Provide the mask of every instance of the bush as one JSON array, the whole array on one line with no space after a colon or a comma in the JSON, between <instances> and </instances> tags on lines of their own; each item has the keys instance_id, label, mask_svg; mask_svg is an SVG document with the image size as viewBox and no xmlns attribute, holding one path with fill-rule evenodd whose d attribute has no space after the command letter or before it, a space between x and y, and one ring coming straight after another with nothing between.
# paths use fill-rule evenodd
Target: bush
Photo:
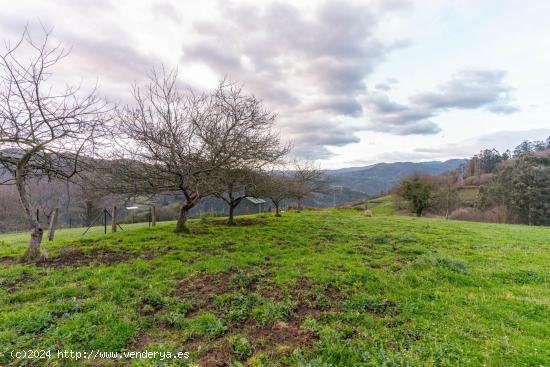
<instances>
[{"instance_id":1,"label":"bush","mask_svg":"<svg viewBox=\"0 0 550 367\"><path fill-rule=\"evenodd\" d=\"M241 360L246 358L252 355L253 350L251 344L245 337L238 335L234 336L231 340L232 348L233 353L238 356Z\"/></svg>"},{"instance_id":2,"label":"bush","mask_svg":"<svg viewBox=\"0 0 550 367\"><path fill-rule=\"evenodd\" d=\"M226 329L222 322L214 315L210 313L206 313L198 316L191 320L191 334L196 334L202 336L206 336L213 339L223 334Z\"/></svg>"},{"instance_id":3,"label":"bush","mask_svg":"<svg viewBox=\"0 0 550 367\"><path fill-rule=\"evenodd\" d=\"M287 320L294 311L295 305L293 302L289 301L279 302L269 301L260 307L255 308L252 312L252 316L263 326L270 325L278 321L283 321Z\"/></svg>"}]
</instances>

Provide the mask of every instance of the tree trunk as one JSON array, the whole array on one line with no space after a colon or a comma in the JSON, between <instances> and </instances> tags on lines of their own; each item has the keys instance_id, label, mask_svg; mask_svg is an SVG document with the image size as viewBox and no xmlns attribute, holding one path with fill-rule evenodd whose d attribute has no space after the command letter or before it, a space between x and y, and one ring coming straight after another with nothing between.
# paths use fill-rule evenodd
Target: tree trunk
<instances>
[{"instance_id":1,"label":"tree trunk","mask_svg":"<svg viewBox=\"0 0 550 367\"><path fill-rule=\"evenodd\" d=\"M233 225L235 224L234 217L234 210L236 207L237 206L233 203L230 203L229 206L229 214L228 223L229 225Z\"/></svg>"},{"instance_id":2,"label":"tree trunk","mask_svg":"<svg viewBox=\"0 0 550 367\"><path fill-rule=\"evenodd\" d=\"M113 233L117 231L117 208L118 207L114 206L112 208L112 218L111 229Z\"/></svg>"},{"instance_id":3,"label":"tree trunk","mask_svg":"<svg viewBox=\"0 0 550 367\"><path fill-rule=\"evenodd\" d=\"M91 226L92 225L94 208L93 206L93 202L90 200L86 200L85 204L86 206L86 224L87 226Z\"/></svg>"},{"instance_id":4,"label":"tree trunk","mask_svg":"<svg viewBox=\"0 0 550 367\"><path fill-rule=\"evenodd\" d=\"M59 209L57 208L55 208L52 213L48 231L48 239L49 241L53 241L54 239L57 222L58 217L58 213Z\"/></svg>"},{"instance_id":5,"label":"tree trunk","mask_svg":"<svg viewBox=\"0 0 550 367\"><path fill-rule=\"evenodd\" d=\"M302 199L300 198L298 199L297 200L297 210L296 210L299 214L302 210Z\"/></svg>"},{"instance_id":6,"label":"tree trunk","mask_svg":"<svg viewBox=\"0 0 550 367\"><path fill-rule=\"evenodd\" d=\"M155 227L156 225L157 219L157 215L156 206L153 206L152 208L151 215L152 227Z\"/></svg>"},{"instance_id":7,"label":"tree trunk","mask_svg":"<svg viewBox=\"0 0 550 367\"><path fill-rule=\"evenodd\" d=\"M186 225L186 224L188 217L188 211L192 208L187 205L183 204L180 208L178 217L176 225L176 232L181 233L183 232L188 234L189 230Z\"/></svg>"},{"instance_id":8,"label":"tree trunk","mask_svg":"<svg viewBox=\"0 0 550 367\"><path fill-rule=\"evenodd\" d=\"M31 230L31 237L28 246L28 250L24 257L29 260L35 260L41 257L40 245L43 237L43 230L41 227L39 222L32 211L30 207L29 193L27 191L24 175L17 169L16 176L16 185L22 206L29 222Z\"/></svg>"},{"instance_id":9,"label":"tree trunk","mask_svg":"<svg viewBox=\"0 0 550 367\"><path fill-rule=\"evenodd\" d=\"M279 203L274 203L275 208L276 212L275 216L278 217L280 217L281 216L279 208Z\"/></svg>"},{"instance_id":10,"label":"tree trunk","mask_svg":"<svg viewBox=\"0 0 550 367\"><path fill-rule=\"evenodd\" d=\"M229 225L233 225L235 224L234 215L234 211L240 203L245 197L243 196L235 198L232 197L228 203L229 207L229 216L228 223Z\"/></svg>"}]
</instances>

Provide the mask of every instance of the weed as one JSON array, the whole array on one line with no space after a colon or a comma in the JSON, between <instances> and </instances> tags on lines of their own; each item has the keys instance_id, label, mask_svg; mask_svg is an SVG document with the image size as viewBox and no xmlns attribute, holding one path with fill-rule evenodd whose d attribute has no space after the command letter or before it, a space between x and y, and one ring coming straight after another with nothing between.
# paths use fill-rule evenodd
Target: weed
<instances>
[{"instance_id":1,"label":"weed","mask_svg":"<svg viewBox=\"0 0 550 367\"><path fill-rule=\"evenodd\" d=\"M246 338L240 335L237 335L232 337L230 341L232 346L232 350L235 355L239 357L239 359L243 360L252 355L253 351L252 345L250 343Z\"/></svg>"},{"instance_id":2,"label":"weed","mask_svg":"<svg viewBox=\"0 0 550 367\"><path fill-rule=\"evenodd\" d=\"M470 274L470 272L466 265L464 261L456 259L445 257L437 256L433 259L436 266L451 270L451 271L464 274Z\"/></svg>"},{"instance_id":3,"label":"weed","mask_svg":"<svg viewBox=\"0 0 550 367\"><path fill-rule=\"evenodd\" d=\"M292 301L288 300L282 302L278 302L270 300L267 300L263 305L252 310L252 315L255 320L262 325L265 326L273 324L278 321L283 321L288 319L293 312L296 306Z\"/></svg>"},{"instance_id":4,"label":"weed","mask_svg":"<svg viewBox=\"0 0 550 367\"><path fill-rule=\"evenodd\" d=\"M375 244L386 244L390 242L391 238L387 235L379 235L372 237L372 242Z\"/></svg>"},{"instance_id":5,"label":"weed","mask_svg":"<svg viewBox=\"0 0 550 367\"><path fill-rule=\"evenodd\" d=\"M190 328L189 333L191 336L194 335L205 336L212 339L216 338L220 336L225 332L226 328L221 320L220 320L214 315L210 313L205 313L199 315L192 319L189 326Z\"/></svg>"}]
</instances>

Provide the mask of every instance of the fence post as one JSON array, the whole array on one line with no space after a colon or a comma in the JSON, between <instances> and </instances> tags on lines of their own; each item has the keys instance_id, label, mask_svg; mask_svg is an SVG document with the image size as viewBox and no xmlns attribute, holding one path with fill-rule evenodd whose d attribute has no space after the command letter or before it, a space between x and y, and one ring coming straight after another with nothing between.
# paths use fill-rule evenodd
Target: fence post
<instances>
[{"instance_id":1,"label":"fence post","mask_svg":"<svg viewBox=\"0 0 550 367\"><path fill-rule=\"evenodd\" d=\"M104 234L108 233L107 232L107 210L108 209L104 208Z\"/></svg>"},{"instance_id":2,"label":"fence post","mask_svg":"<svg viewBox=\"0 0 550 367\"><path fill-rule=\"evenodd\" d=\"M117 230L117 208L115 204L112 208L112 232L116 232Z\"/></svg>"},{"instance_id":3,"label":"fence post","mask_svg":"<svg viewBox=\"0 0 550 367\"><path fill-rule=\"evenodd\" d=\"M49 241L53 241L54 239L55 232L58 216L58 208L55 208L53 211L49 225L48 233L48 237Z\"/></svg>"},{"instance_id":4,"label":"fence post","mask_svg":"<svg viewBox=\"0 0 550 367\"><path fill-rule=\"evenodd\" d=\"M156 225L157 219L157 215L156 206L153 206L151 210L151 221L152 227L155 227Z\"/></svg>"}]
</instances>

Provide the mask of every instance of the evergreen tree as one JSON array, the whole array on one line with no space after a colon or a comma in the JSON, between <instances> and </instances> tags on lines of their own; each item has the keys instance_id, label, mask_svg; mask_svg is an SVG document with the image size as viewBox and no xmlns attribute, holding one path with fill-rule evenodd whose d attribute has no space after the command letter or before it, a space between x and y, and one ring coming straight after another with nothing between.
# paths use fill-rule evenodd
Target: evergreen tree
<instances>
[{"instance_id":1,"label":"evergreen tree","mask_svg":"<svg viewBox=\"0 0 550 367\"><path fill-rule=\"evenodd\" d=\"M420 217L425 210L431 207L432 203L432 196L433 186L428 178L420 175L413 175L412 177L403 181L402 186L403 197L408 201L412 211L419 217Z\"/></svg>"}]
</instances>

